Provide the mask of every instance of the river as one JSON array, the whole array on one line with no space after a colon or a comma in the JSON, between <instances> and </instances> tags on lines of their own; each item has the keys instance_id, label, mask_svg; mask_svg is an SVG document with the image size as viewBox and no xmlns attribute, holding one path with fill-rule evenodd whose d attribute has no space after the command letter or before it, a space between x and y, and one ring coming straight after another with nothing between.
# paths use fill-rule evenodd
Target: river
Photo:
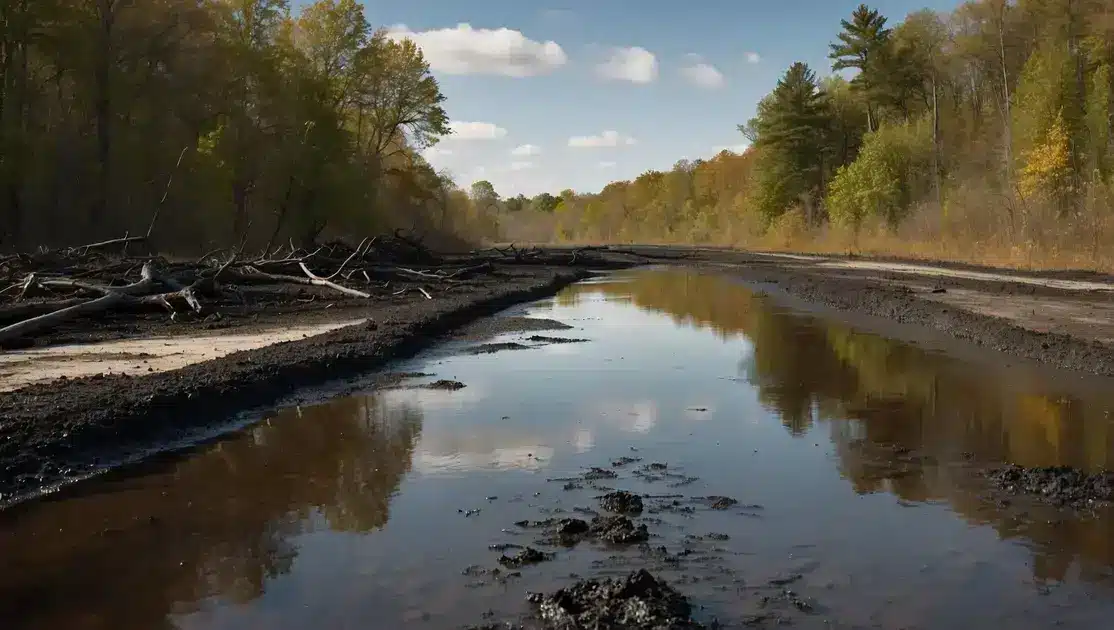
<instances>
[{"instance_id":1,"label":"river","mask_svg":"<svg viewBox=\"0 0 1114 630\"><path fill-rule=\"evenodd\" d=\"M556 296L506 313L558 320L573 328L541 333L567 343L510 333L492 341L522 343L528 347L474 355L458 340L395 367L425 374L412 384L448 378L466 385L458 390L401 387L367 391L313 405L275 410L244 431L188 452L83 483L67 492L0 513L0 618L5 629L77 630L367 628L452 628L527 614L526 591L552 591L579 576L618 575L643 567L665 577L697 605L697 620L763 626L788 621L805 628L1097 628L1114 619L1114 517L1104 509L1084 514L1005 502L989 493L978 468L1004 460L1027 465L1067 464L1091 470L1114 468L1113 388L988 357L962 359L927 344L902 343L783 306L719 275L667 269L625 272L572 286ZM537 532L514 524L558 515L588 517L610 488L645 494L649 545L612 546L588 541L572 547L539 547ZM533 545L556 554L547 563L496 572L499 544ZM592 466L614 472L615 478L583 480ZM726 509L712 509L714 495L738 500Z\"/></svg>"}]
</instances>

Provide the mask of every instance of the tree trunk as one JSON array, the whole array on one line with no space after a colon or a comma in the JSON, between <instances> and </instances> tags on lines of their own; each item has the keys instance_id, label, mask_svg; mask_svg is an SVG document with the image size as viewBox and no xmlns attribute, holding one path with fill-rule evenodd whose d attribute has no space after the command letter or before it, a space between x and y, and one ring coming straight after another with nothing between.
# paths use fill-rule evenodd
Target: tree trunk
<instances>
[{"instance_id":1,"label":"tree trunk","mask_svg":"<svg viewBox=\"0 0 1114 630\"><path fill-rule=\"evenodd\" d=\"M237 243L242 241L245 236L247 221L247 185L238 172L234 177L231 188L232 199L234 206L234 213L232 231L232 243Z\"/></svg>"},{"instance_id":2,"label":"tree trunk","mask_svg":"<svg viewBox=\"0 0 1114 630\"><path fill-rule=\"evenodd\" d=\"M1006 62L1006 53L1004 41L1005 15L1007 8L1007 3L1003 0L1000 5L998 24L999 55L1004 105L1004 135L1005 175L1008 190L1013 190L1012 117L1011 101L1008 79L1008 72Z\"/></svg>"},{"instance_id":3,"label":"tree trunk","mask_svg":"<svg viewBox=\"0 0 1114 630\"><path fill-rule=\"evenodd\" d=\"M936 198L939 210L942 214L944 208L943 201L943 183L941 159L941 143L939 131L940 127L940 121L938 101L938 89L937 78L935 70L932 75L932 98L933 120L932 136L933 146L933 168Z\"/></svg>"},{"instance_id":4,"label":"tree trunk","mask_svg":"<svg viewBox=\"0 0 1114 630\"><path fill-rule=\"evenodd\" d=\"M90 218L90 227L103 229L110 201L112 172L111 156L112 146L112 99L110 80L114 56L113 36L116 14L116 0L97 0L100 20L100 39L95 71L95 120L97 143L98 177Z\"/></svg>"}]
</instances>

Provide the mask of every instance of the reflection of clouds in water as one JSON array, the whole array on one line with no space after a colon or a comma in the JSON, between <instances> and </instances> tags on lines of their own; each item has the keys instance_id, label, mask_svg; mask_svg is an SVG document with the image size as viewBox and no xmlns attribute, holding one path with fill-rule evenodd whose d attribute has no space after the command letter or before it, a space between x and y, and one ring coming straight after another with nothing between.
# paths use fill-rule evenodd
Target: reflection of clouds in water
<instances>
[{"instance_id":1,"label":"reflection of clouds in water","mask_svg":"<svg viewBox=\"0 0 1114 630\"><path fill-rule=\"evenodd\" d=\"M623 432L648 433L657 423L659 412L655 401L640 401L633 403L607 403L596 406L596 413L604 417L605 422L615 424Z\"/></svg>"},{"instance_id":2,"label":"reflection of clouds in water","mask_svg":"<svg viewBox=\"0 0 1114 630\"><path fill-rule=\"evenodd\" d=\"M577 454L582 454L591 450L595 444L594 434L589 430L585 429L581 429L576 432L573 441L573 445Z\"/></svg>"},{"instance_id":3,"label":"reflection of clouds in water","mask_svg":"<svg viewBox=\"0 0 1114 630\"><path fill-rule=\"evenodd\" d=\"M581 353L583 351L582 347L584 342L577 342L573 343L549 343L535 347L545 353L553 355L572 355Z\"/></svg>"},{"instance_id":4,"label":"reflection of clouds in water","mask_svg":"<svg viewBox=\"0 0 1114 630\"><path fill-rule=\"evenodd\" d=\"M424 411L453 410L460 411L472 406L487 398L489 394L485 387L468 384L465 388L456 391L413 388L388 389L380 392L380 397L388 406L407 406L416 407Z\"/></svg>"},{"instance_id":5,"label":"reflection of clouds in water","mask_svg":"<svg viewBox=\"0 0 1114 630\"><path fill-rule=\"evenodd\" d=\"M505 448L496 448L487 453L461 452L449 454L436 454L420 448L415 454L413 460L413 469L423 474L439 474L486 469L505 470L509 469L532 470L539 470L547 466L555 451L549 447L538 445L534 446L520 446Z\"/></svg>"}]
</instances>

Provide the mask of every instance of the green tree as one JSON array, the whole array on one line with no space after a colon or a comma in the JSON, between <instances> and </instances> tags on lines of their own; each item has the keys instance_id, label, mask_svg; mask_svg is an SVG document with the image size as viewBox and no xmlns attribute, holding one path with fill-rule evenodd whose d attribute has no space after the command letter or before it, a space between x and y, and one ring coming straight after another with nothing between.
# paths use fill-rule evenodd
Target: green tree
<instances>
[{"instance_id":1,"label":"green tree","mask_svg":"<svg viewBox=\"0 0 1114 630\"><path fill-rule=\"evenodd\" d=\"M535 210L546 213L553 213L558 202L558 198L547 192L544 192L537 195L530 200L530 206Z\"/></svg>"},{"instance_id":2,"label":"green tree","mask_svg":"<svg viewBox=\"0 0 1114 630\"><path fill-rule=\"evenodd\" d=\"M470 190L471 197L474 204L479 208L486 211L497 208L500 200L500 196L496 191L491 182L486 180L481 180L473 183Z\"/></svg>"},{"instance_id":3,"label":"green tree","mask_svg":"<svg viewBox=\"0 0 1114 630\"><path fill-rule=\"evenodd\" d=\"M793 64L780 80L768 99L761 104L757 116L744 128L754 137L754 144L759 156L758 171L754 201L756 210L768 220L776 217L793 205L803 204L811 216L823 186L824 163L828 153L828 131L831 126L830 113L813 71L804 63Z\"/></svg>"},{"instance_id":4,"label":"green tree","mask_svg":"<svg viewBox=\"0 0 1114 630\"><path fill-rule=\"evenodd\" d=\"M885 27L887 20L878 10L869 8L866 4L860 4L853 12L850 20L841 20L842 30L838 35L839 42L830 44L829 58L833 60L832 70L855 69L859 71L858 75L853 79L853 83L867 94L867 113L868 131L873 130L876 124L872 103L878 91L884 87L882 77L885 73L885 68L889 38L891 31Z\"/></svg>"},{"instance_id":5,"label":"green tree","mask_svg":"<svg viewBox=\"0 0 1114 630\"><path fill-rule=\"evenodd\" d=\"M930 121L926 119L912 123L884 124L874 132L867 134L861 151L855 161L839 170L831 183L826 203L832 222L853 228L857 233L864 220L869 217L884 221L891 229L900 224L912 203L923 194L931 177L930 167L932 158Z\"/></svg>"}]
</instances>

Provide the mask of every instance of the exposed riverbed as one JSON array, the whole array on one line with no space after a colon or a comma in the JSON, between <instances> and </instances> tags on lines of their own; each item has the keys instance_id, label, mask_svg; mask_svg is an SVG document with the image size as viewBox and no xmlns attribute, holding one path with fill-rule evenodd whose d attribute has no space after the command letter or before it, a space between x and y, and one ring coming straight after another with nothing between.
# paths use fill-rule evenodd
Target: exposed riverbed
<instances>
[{"instance_id":1,"label":"exposed riverbed","mask_svg":"<svg viewBox=\"0 0 1114 630\"><path fill-rule=\"evenodd\" d=\"M138 630L152 628L447 628L514 620L531 611L527 591L553 591L583 577L617 577L645 567L691 599L697 621L764 627L787 621L804 628L1103 628L1114 615L1114 517L1106 507L1070 511L995 495L980 470L1006 461L1028 466L1067 464L1087 471L1114 468L1114 389L1107 383L1005 363L999 356L959 360L931 346L907 345L785 309L722 276L675 269L630 272L569 287L556 297L506 314L556 320L572 328L512 332L492 339L459 339L391 369L424 374L395 387L277 412L228 440L87 483L63 495L0 512L0 617L5 628ZM611 544L595 536L560 542L538 520L606 516L617 505L649 533L648 543ZM641 494L642 511L599 498L617 489ZM540 550L542 562L517 567L518 545Z\"/></svg>"}]
</instances>

